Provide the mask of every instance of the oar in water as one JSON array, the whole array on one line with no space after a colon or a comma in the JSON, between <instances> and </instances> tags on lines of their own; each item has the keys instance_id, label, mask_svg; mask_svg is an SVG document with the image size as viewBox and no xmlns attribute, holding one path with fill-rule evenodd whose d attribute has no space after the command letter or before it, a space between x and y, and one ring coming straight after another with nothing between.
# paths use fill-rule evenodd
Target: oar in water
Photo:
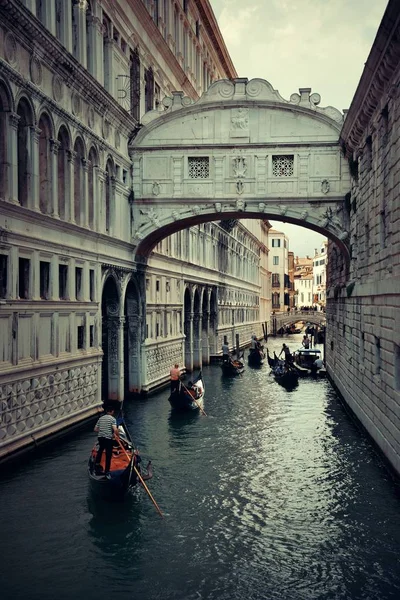
<instances>
[{"instance_id":1,"label":"oar in water","mask_svg":"<svg viewBox=\"0 0 400 600\"><path fill-rule=\"evenodd\" d=\"M165 517L164 516L155 500L152 495L149 489L145 483L139 471L135 465L133 464L134 458L134 453L131 458L128 453L126 451L119 438L116 438L118 443L128 459L130 460L133 465L133 469L135 472L140 482L143 486L149 497L153 503L161 517Z\"/></svg>"},{"instance_id":2,"label":"oar in water","mask_svg":"<svg viewBox=\"0 0 400 600\"><path fill-rule=\"evenodd\" d=\"M201 406L199 402L197 400L190 392L188 388L182 383L183 388L184 388L194 401L197 405L200 410L204 416L207 416L206 412L204 410Z\"/></svg>"}]
</instances>

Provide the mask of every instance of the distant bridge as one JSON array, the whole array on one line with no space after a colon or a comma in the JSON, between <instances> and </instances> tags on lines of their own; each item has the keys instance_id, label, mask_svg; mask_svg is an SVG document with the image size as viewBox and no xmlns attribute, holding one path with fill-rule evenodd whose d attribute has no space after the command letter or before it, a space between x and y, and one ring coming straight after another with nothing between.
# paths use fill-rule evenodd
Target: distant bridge
<instances>
[{"instance_id":1,"label":"distant bridge","mask_svg":"<svg viewBox=\"0 0 400 600\"><path fill-rule=\"evenodd\" d=\"M324 312L311 310L307 311L298 310L296 311L277 313L271 315L269 333L271 335L276 335L279 330L283 327L286 327L301 321L320 327L326 323L326 316Z\"/></svg>"}]
</instances>

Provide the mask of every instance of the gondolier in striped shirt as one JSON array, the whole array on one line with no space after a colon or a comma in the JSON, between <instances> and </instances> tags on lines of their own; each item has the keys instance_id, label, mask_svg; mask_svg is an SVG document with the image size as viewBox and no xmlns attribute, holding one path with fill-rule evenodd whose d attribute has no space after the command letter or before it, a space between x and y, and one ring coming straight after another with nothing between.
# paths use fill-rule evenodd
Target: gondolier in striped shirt
<instances>
[{"instance_id":1,"label":"gondolier in striped shirt","mask_svg":"<svg viewBox=\"0 0 400 600\"><path fill-rule=\"evenodd\" d=\"M99 448L96 457L96 463L95 461L96 470L98 470L104 449L106 453L105 475L109 474L111 464L113 444L113 438L119 439L119 434L117 424L114 415L114 408L110 407L106 407L106 414L99 418L95 427L94 431L98 433L98 438Z\"/></svg>"}]
</instances>

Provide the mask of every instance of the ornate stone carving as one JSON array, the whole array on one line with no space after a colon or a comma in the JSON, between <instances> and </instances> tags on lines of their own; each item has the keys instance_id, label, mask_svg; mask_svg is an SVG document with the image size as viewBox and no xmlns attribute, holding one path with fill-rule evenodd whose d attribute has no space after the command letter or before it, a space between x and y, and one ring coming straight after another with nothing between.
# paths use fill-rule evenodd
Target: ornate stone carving
<instances>
[{"instance_id":1,"label":"ornate stone carving","mask_svg":"<svg viewBox=\"0 0 400 600\"><path fill-rule=\"evenodd\" d=\"M58 75L54 74L52 81L52 87L53 97L56 102L60 102L62 100L63 96L64 89L63 88L63 82L61 78Z\"/></svg>"},{"instance_id":2,"label":"ornate stone carving","mask_svg":"<svg viewBox=\"0 0 400 600\"><path fill-rule=\"evenodd\" d=\"M41 63L39 59L36 55L32 55L30 61L30 72L31 80L35 85L40 86L42 82L42 68Z\"/></svg>"},{"instance_id":3,"label":"ornate stone carving","mask_svg":"<svg viewBox=\"0 0 400 600\"><path fill-rule=\"evenodd\" d=\"M222 210L222 204L218 202L214 204L216 212L221 212Z\"/></svg>"},{"instance_id":4,"label":"ornate stone carving","mask_svg":"<svg viewBox=\"0 0 400 600\"><path fill-rule=\"evenodd\" d=\"M264 202L260 202L258 206L260 212L264 212L266 206Z\"/></svg>"},{"instance_id":5,"label":"ornate stone carving","mask_svg":"<svg viewBox=\"0 0 400 600\"><path fill-rule=\"evenodd\" d=\"M244 184L242 180L238 180L236 183L236 189L238 194L242 194L244 191Z\"/></svg>"},{"instance_id":6,"label":"ornate stone carving","mask_svg":"<svg viewBox=\"0 0 400 600\"><path fill-rule=\"evenodd\" d=\"M244 211L245 209L245 204L244 200L240 199L239 198L236 202L236 210L240 211Z\"/></svg>"},{"instance_id":7,"label":"ornate stone carving","mask_svg":"<svg viewBox=\"0 0 400 600\"><path fill-rule=\"evenodd\" d=\"M247 170L246 159L243 157L235 157L237 158L232 159L233 165L233 170L235 177L240 178L246 177L245 176Z\"/></svg>"},{"instance_id":8,"label":"ornate stone carving","mask_svg":"<svg viewBox=\"0 0 400 600\"><path fill-rule=\"evenodd\" d=\"M309 214L308 211L303 211L300 216L302 220L307 220Z\"/></svg>"},{"instance_id":9,"label":"ornate stone carving","mask_svg":"<svg viewBox=\"0 0 400 600\"><path fill-rule=\"evenodd\" d=\"M72 112L75 116L79 116L81 111L81 98L79 94L73 91L71 99Z\"/></svg>"},{"instance_id":10,"label":"ornate stone carving","mask_svg":"<svg viewBox=\"0 0 400 600\"><path fill-rule=\"evenodd\" d=\"M235 131L245 130L248 129L249 123L249 109L240 107L232 110L231 121L231 129Z\"/></svg>"},{"instance_id":11,"label":"ornate stone carving","mask_svg":"<svg viewBox=\"0 0 400 600\"><path fill-rule=\"evenodd\" d=\"M15 66L17 62L17 44L13 33L9 31L6 34L4 38L4 52L7 62L13 66Z\"/></svg>"},{"instance_id":12,"label":"ornate stone carving","mask_svg":"<svg viewBox=\"0 0 400 600\"><path fill-rule=\"evenodd\" d=\"M285 205L281 205L279 209L280 214L283 216L287 213L288 209L289 208Z\"/></svg>"},{"instance_id":13,"label":"ornate stone carving","mask_svg":"<svg viewBox=\"0 0 400 600\"><path fill-rule=\"evenodd\" d=\"M120 149L120 141L121 143L120 137L120 133L117 129L115 132L115 144L116 148Z\"/></svg>"},{"instance_id":14,"label":"ornate stone carving","mask_svg":"<svg viewBox=\"0 0 400 600\"><path fill-rule=\"evenodd\" d=\"M329 181L325 179L321 183L321 190L323 194L327 194L330 190L330 185Z\"/></svg>"},{"instance_id":15,"label":"ornate stone carving","mask_svg":"<svg viewBox=\"0 0 400 600\"><path fill-rule=\"evenodd\" d=\"M105 118L103 119L102 134L104 139L108 139L110 132L111 125L109 120Z\"/></svg>"},{"instance_id":16,"label":"ornate stone carving","mask_svg":"<svg viewBox=\"0 0 400 600\"><path fill-rule=\"evenodd\" d=\"M88 124L91 129L93 129L95 122L95 112L93 107L91 105L88 109Z\"/></svg>"},{"instance_id":17,"label":"ornate stone carving","mask_svg":"<svg viewBox=\"0 0 400 600\"><path fill-rule=\"evenodd\" d=\"M152 186L152 195L154 196L158 196L160 193L161 189L159 184L157 183L159 182L154 182Z\"/></svg>"},{"instance_id":18,"label":"ornate stone carving","mask_svg":"<svg viewBox=\"0 0 400 600\"><path fill-rule=\"evenodd\" d=\"M200 206L196 205L195 206L191 208L193 209L192 210L193 214L198 215L200 214L201 210Z\"/></svg>"}]
</instances>

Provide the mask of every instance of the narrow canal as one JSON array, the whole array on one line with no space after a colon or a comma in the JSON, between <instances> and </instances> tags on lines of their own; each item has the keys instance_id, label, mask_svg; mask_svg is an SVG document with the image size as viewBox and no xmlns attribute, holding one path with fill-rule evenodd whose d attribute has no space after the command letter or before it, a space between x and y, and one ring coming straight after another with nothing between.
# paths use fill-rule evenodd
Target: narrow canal
<instances>
[{"instance_id":1,"label":"narrow canal","mask_svg":"<svg viewBox=\"0 0 400 600\"><path fill-rule=\"evenodd\" d=\"M218 365L203 369L206 386L205 408L207 415L172 416L166 390L143 400L125 404L127 423L144 459L152 458L155 477L147 483L165 516L162 520L143 490L135 490L121 505L101 502L90 495L86 470L87 459L95 436L91 428L1 474L1 554L0 587L2 600L104 600L115 599L166 600L383 600L400 597L400 491L367 438L350 417L326 380L301 380L295 390L288 392L274 381L267 364L255 371L248 366L242 376L234 379L224 378ZM300 335L287 339L292 351L300 345ZM282 340L269 341L269 350L280 349Z\"/></svg>"}]
</instances>

